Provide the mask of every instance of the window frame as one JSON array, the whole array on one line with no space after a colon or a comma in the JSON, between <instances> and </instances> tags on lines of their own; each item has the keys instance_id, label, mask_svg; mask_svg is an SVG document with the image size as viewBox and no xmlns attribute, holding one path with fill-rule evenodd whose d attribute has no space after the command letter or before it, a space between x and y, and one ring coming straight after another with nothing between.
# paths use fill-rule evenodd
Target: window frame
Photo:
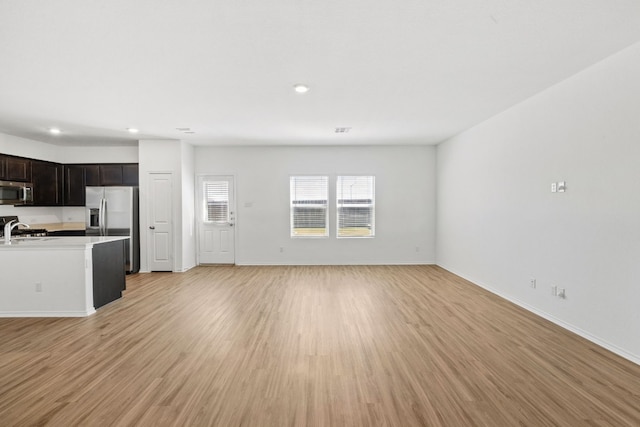
<instances>
[{"instance_id":1,"label":"window frame","mask_svg":"<svg viewBox=\"0 0 640 427\"><path fill-rule=\"evenodd\" d=\"M375 218L376 192L375 183L376 179L375 175L336 175L335 188L336 192L335 196L336 206L336 239L360 239L375 238ZM365 235L359 235L355 234L351 235L340 234L343 229L348 228L341 225L341 209L345 208L344 197L340 198L344 190L341 181L347 178L366 178L370 179L370 203L361 205L362 207L367 206L369 209L369 234ZM349 206L353 208L358 206ZM357 199L349 199L352 201ZM360 228L358 227L350 227L353 228Z\"/></svg>"},{"instance_id":2,"label":"window frame","mask_svg":"<svg viewBox=\"0 0 640 427\"><path fill-rule=\"evenodd\" d=\"M208 180L204 179L202 182L203 200L203 217L202 222L208 224L222 224L229 223L231 219L229 186L227 181L213 180ZM208 184L215 183L219 182L225 182L227 186L226 191L227 191L226 206L226 220L210 220L209 211Z\"/></svg>"},{"instance_id":3,"label":"window frame","mask_svg":"<svg viewBox=\"0 0 640 427\"><path fill-rule=\"evenodd\" d=\"M330 214L329 179L329 175L307 175L297 174L289 176L289 187L290 191L289 206L289 211L290 215L289 224L290 237L296 239L304 238L317 239L327 238L330 237ZM295 210L294 187L294 178L319 178L320 184L324 181L324 218L324 234L295 234L296 226ZM312 203L308 203L307 206L312 206ZM320 227L308 227L311 228L322 228ZM298 229L302 229L304 227L297 227ZM323 205L319 203L315 205Z\"/></svg>"}]
</instances>

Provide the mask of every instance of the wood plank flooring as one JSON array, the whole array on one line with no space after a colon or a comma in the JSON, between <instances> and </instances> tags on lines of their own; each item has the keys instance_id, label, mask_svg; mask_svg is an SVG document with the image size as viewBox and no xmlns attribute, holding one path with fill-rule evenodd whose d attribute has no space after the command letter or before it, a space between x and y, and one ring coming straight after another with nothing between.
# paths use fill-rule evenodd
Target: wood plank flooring
<instances>
[{"instance_id":1,"label":"wood plank flooring","mask_svg":"<svg viewBox=\"0 0 640 427\"><path fill-rule=\"evenodd\" d=\"M198 267L184 274L158 273L129 276L125 296L85 319L0 319L0 426L50 425L229 426L640 426L640 367L434 266L329 266L245 267Z\"/></svg>"}]
</instances>

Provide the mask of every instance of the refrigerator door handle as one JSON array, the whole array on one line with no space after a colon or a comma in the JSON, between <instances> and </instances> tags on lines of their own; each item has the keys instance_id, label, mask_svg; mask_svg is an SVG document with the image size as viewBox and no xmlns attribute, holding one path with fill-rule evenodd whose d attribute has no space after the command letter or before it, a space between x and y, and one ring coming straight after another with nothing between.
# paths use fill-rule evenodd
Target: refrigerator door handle
<instances>
[{"instance_id":1,"label":"refrigerator door handle","mask_svg":"<svg viewBox=\"0 0 640 427\"><path fill-rule=\"evenodd\" d=\"M103 211L103 206L102 199L100 199L100 201L98 211L98 234L100 235L102 234L102 230L103 218L102 219Z\"/></svg>"},{"instance_id":2,"label":"refrigerator door handle","mask_svg":"<svg viewBox=\"0 0 640 427\"><path fill-rule=\"evenodd\" d=\"M108 222L107 203L107 198L103 199L103 235L107 236Z\"/></svg>"},{"instance_id":3,"label":"refrigerator door handle","mask_svg":"<svg viewBox=\"0 0 640 427\"><path fill-rule=\"evenodd\" d=\"M98 219L99 217L99 235L104 235L105 221L105 199L101 197L100 201L99 214Z\"/></svg>"}]
</instances>

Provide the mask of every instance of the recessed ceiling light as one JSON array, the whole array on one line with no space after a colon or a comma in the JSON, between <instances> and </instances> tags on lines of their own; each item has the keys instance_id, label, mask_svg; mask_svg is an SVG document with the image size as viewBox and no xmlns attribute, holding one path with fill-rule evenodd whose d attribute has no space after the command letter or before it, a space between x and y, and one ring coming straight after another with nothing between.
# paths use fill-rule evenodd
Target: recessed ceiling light
<instances>
[{"instance_id":1,"label":"recessed ceiling light","mask_svg":"<svg viewBox=\"0 0 640 427\"><path fill-rule=\"evenodd\" d=\"M49 131L51 134L55 134L56 135L61 133L60 129L56 128L50 128Z\"/></svg>"},{"instance_id":2,"label":"recessed ceiling light","mask_svg":"<svg viewBox=\"0 0 640 427\"><path fill-rule=\"evenodd\" d=\"M304 84L295 84L294 86L294 90L298 93L305 93L309 91L309 86L308 86Z\"/></svg>"},{"instance_id":3,"label":"recessed ceiling light","mask_svg":"<svg viewBox=\"0 0 640 427\"><path fill-rule=\"evenodd\" d=\"M140 131L136 128L127 128L128 132L133 133L137 133Z\"/></svg>"}]
</instances>

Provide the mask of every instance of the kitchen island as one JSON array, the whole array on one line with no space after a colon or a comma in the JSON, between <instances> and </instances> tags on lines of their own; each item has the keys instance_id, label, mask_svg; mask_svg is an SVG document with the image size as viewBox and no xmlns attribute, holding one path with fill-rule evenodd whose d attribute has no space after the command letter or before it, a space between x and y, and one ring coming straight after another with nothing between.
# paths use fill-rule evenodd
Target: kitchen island
<instances>
[{"instance_id":1,"label":"kitchen island","mask_svg":"<svg viewBox=\"0 0 640 427\"><path fill-rule=\"evenodd\" d=\"M79 236L75 237L44 237L13 239L10 245L0 243L0 317L79 317L91 315L101 306L120 298L125 287L125 243L129 237L107 236Z\"/></svg>"}]
</instances>

